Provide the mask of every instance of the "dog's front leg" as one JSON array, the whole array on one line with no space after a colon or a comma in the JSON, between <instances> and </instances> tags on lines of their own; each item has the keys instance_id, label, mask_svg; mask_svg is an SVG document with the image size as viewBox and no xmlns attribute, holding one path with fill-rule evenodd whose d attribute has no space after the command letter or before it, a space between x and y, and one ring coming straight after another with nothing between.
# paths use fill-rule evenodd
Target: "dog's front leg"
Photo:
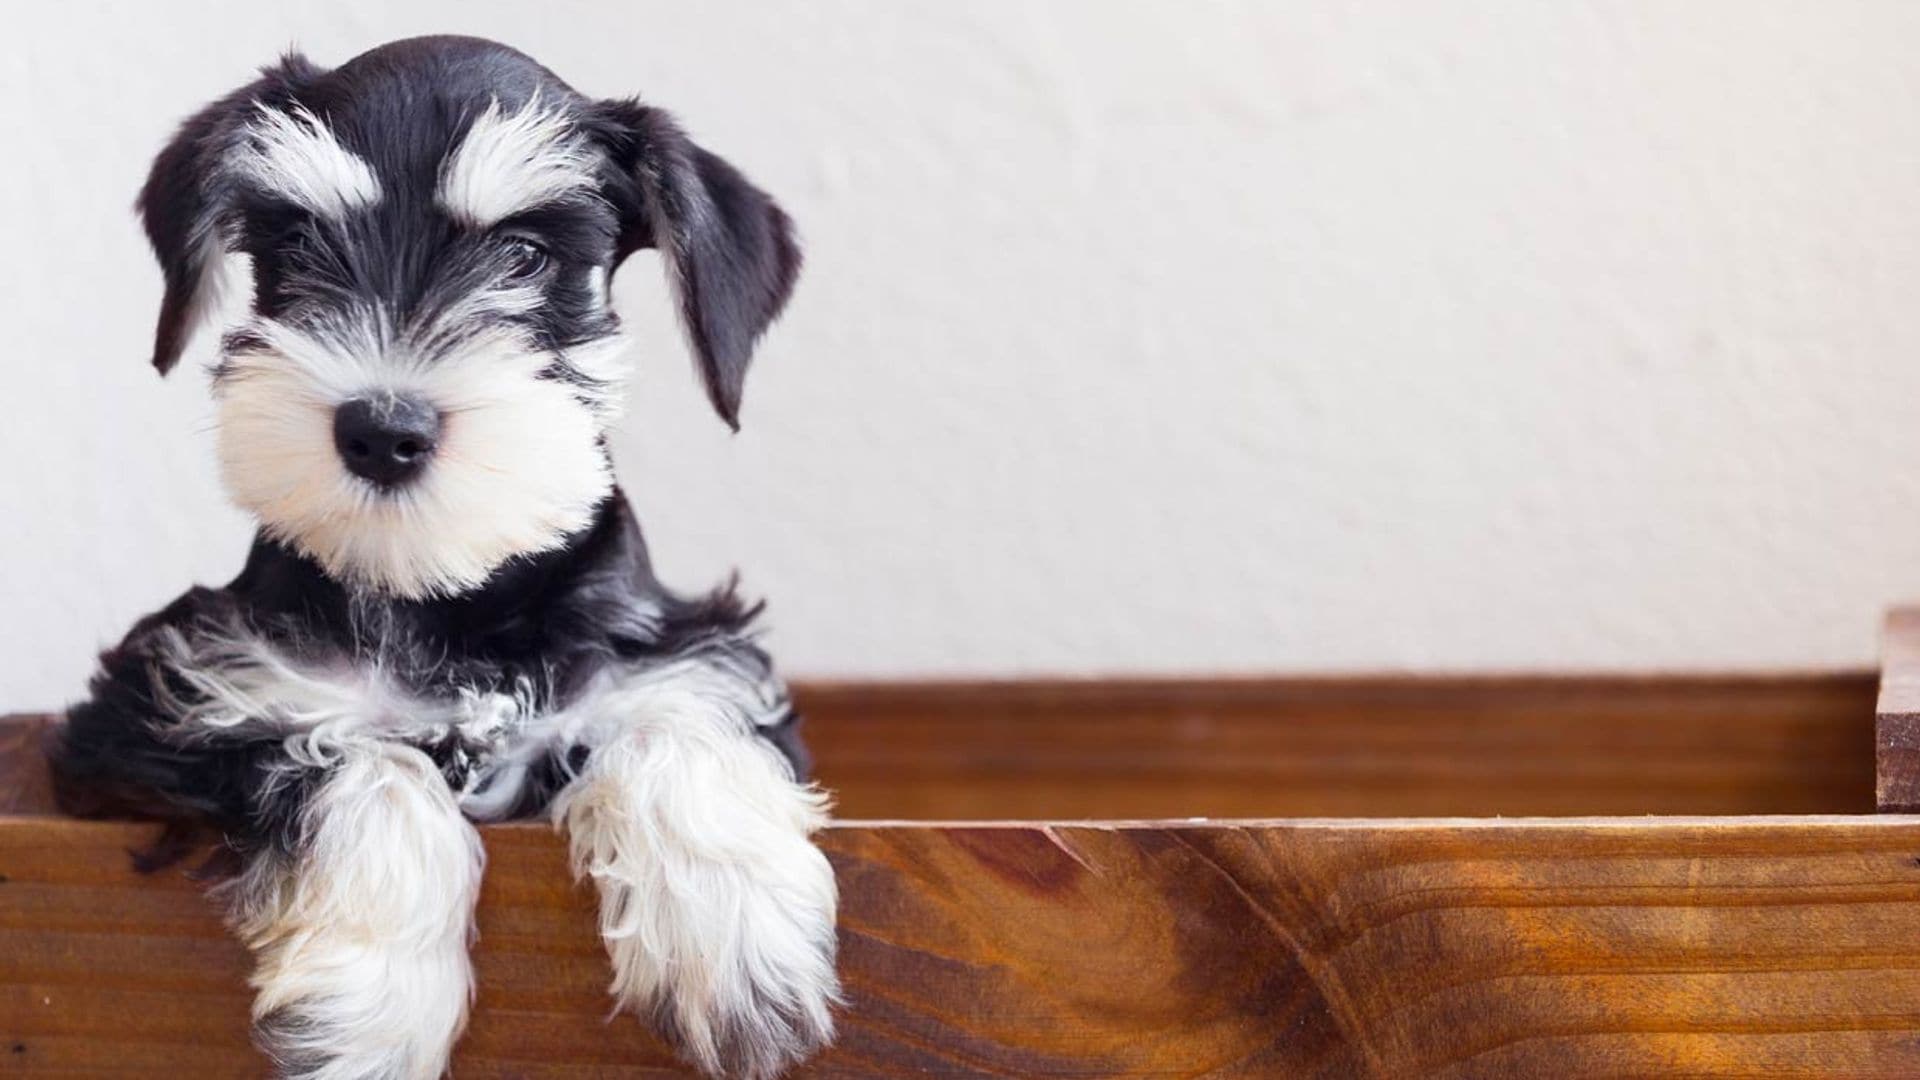
<instances>
[{"instance_id":1,"label":"dog's front leg","mask_svg":"<svg viewBox=\"0 0 1920 1080\"><path fill-rule=\"evenodd\" d=\"M432 1080L445 1070L451 1046L464 1026L472 988L468 946L484 856L475 831L462 817L440 772L423 752L408 746L367 741L331 748L324 765L286 763L288 771L265 799L298 799L286 841L252 854L242 875L227 887L233 926L254 955L255 1036L283 1076L314 1080Z\"/></svg>"},{"instance_id":2,"label":"dog's front leg","mask_svg":"<svg viewBox=\"0 0 1920 1080\"><path fill-rule=\"evenodd\" d=\"M611 990L620 1005L653 1022L691 1061L710 1074L754 1080L775 1075L830 1041L838 984L834 969L836 888L831 866L809 838L827 819L826 797L817 787L796 782L785 760L755 729L768 718L767 688L722 665L687 661L613 679L584 699L587 761L551 807L554 820L568 831L575 872L594 881L600 896L600 927L614 971Z\"/></svg>"}]
</instances>

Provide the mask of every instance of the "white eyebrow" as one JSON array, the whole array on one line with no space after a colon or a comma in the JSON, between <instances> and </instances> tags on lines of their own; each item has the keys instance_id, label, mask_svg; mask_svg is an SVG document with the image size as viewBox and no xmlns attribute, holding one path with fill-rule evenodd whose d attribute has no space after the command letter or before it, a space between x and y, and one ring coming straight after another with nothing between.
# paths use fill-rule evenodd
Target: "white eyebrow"
<instances>
[{"instance_id":1,"label":"white eyebrow","mask_svg":"<svg viewBox=\"0 0 1920 1080\"><path fill-rule=\"evenodd\" d=\"M594 189L594 156L587 141L560 109L543 109L536 97L510 116L503 114L497 99L470 126L460 144L446 157L440 172L438 198L440 205L462 223L485 228L522 211Z\"/></svg>"},{"instance_id":2,"label":"white eyebrow","mask_svg":"<svg viewBox=\"0 0 1920 1080\"><path fill-rule=\"evenodd\" d=\"M298 105L288 112L262 105L247 131L247 137L233 165L247 179L315 213L338 220L352 209L369 206L381 199L381 187L369 163L340 144L330 126L306 108Z\"/></svg>"}]
</instances>

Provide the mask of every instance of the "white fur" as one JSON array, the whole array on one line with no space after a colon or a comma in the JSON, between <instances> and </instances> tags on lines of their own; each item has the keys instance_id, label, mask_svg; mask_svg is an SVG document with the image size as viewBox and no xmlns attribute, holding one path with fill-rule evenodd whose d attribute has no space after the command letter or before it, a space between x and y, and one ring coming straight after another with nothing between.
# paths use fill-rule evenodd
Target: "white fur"
<instances>
[{"instance_id":1,"label":"white fur","mask_svg":"<svg viewBox=\"0 0 1920 1080\"><path fill-rule=\"evenodd\" d=\"M261 104L231 165L248 180L317 214L337 220L353 210L379 201L382 189L369 163L341 145L330 125L300 105L287 112Z\"/></svg>"},{"instance_id":2,"label":"white fur","mask_svg":"<svg viewBox=\"0 0 1920 1080\"><path fill-rule=\"evenodd\" d=\"M155 647L159 660L192 694L182 697L169 692L166 679L154 680L155 701L173 722L173 730L192 741L255 740L264 735L280 737L293 767L316 768L335 765L345 753L379 739L438 744L456 737L462 745L478 750L504 749L504 739L529 714L532 687L522 684L511 694L463 690L447 698L429 699L406 693L377 665L356 664L343 657L330 662L298 661L244 628L202 626L189 633L173 626L161 630Z\"/></svg>"},{"instance_id":3,"label":"white fur","mask_svg":"<svg viewBox=\"0 0 1920 1080\"><path fill-rule=\"evenodd\" d=\"M190 242L190 270L194 283L183 318L182 351L205 328L220 322L232 298L247 296L252 280L252 259L247 253L227 250L221 236L218 222L210 219L195 225Z\"/></svg>"},{"instance_id":4,"label":"white fur","mask_svg":"<svg viewBox=\"0 0 1920 1080\"><path fill-rule=\"evenodd\" d=\"M544 108L536 97L511 115L503 114L497 100L471 124L460 144L444 159L439 180L438 203L458 220L475 227L487 227L521 212L562 199L594 192L597 187L593 171L595 156L587 140L560 110Z\"/></svg>"},{"instance_id":5,"label":"white fur","mask_svg":"<svg viewBox=\"0 0 1920 1080\"><path fill-rule=\"evenodd\" d=\"M224 480L236 503L257 516L267 532L313 557L342 581L408 598L457 593L479 585L506 559L553 548L589 523L594 506L612 489L611 474L597 438L614 405L584 409L569 386L537 375L553 360L510 331L498 329L457 345L449 335L469 308L490 304L495 310L531 302L521 289L480 292L400 341L391 341L378 312L344 325L308 330L263 319L251 328L264 345L229 354L218 397L219 454ZM440 410L441 441L424 474L399 491L386 493L346 471L333 444L333 412L345 400L382 394L412 395ZM582 359L617 389L619 338L584 349Z\"/></svg>"},{"instance_id":6,"label":"white fur","mask_svg":"<svg viewBox=\"0 0 1920 1080\"><path fill-rule=\"evenodd\" d=\"M595 381L595 389L591 392L589 402L603 425L611 425L620 418L625 406L624 392L630 369L625 354L628 339L620 334L575 346L567 355L568 364L577 372ZM575 394L586 394L583 389L576 387Z\"/></svg>"},{"instance_id":7,"label":"white fur","mask_svg":"<svg viewBox=\"0 0 1920 1080\"><path fill-rule=\"evenodd\" d=\"M768 1078L832 1039L836 894L832 869L808 838L828 820L824 792L795 782L783 758L755 730L786 715L785 690L769 675L716 654L604 674L567 708L531 715L529 690L423 699L404 690L376 664L293 658L245 628L206 626L162 631L155 652L168 677L154 679L158 704L179 731L196 740L280 738L293 772L325 768L328 777L304 807L305 839L296 862L262 857L232 889L235 928L256 955L256 1009L269 1045L293 1063L332 1056L313 1078L435 1076L463 1023L472 981L464 954L482 855L460 812L487 819L511 806L529 763L576 745L590 749L584 768L556 798L550 813L568 833L575 872L594 881L601 898L600 928L615 973L610 989L619 1005L648 1020L662 1017L686 1056L710 1074ZM430 759L401 742L457 743L491 765L457 800Z\"/></svg>"},{"instance_id":8,"label":"white fur","mask_svg":"<svg viewBox=\"0 0 1920 1080\"><path fill-rule=\"evenodd\" d=\"M833 959L837 894L832 869L808 837L827 822L827 797L817 786L796 784L775 748L752 732L774 702L769 685L757 685L711 662L689 661L606 679L549 723L549 734L593 747L583 771L555 800L551 815L568 832L575 873L593 880L601 899L600 929L615 972L610 989L619 1005L644 1017L664 1017L686 1056L711 1075L768 1078L832 1039L831 1007L839 997Z\"/></svg>"},{"instance_id":9,"label":"white fur","mask_svg":"<svg viewBox=\"0 0 1920 1080\"><path fill-rule=\"evenodd\" d=\"M419 750L370 738L339 743L329 774L304 809L307 843L291 864L265 857L230 888L234 930L255 956L253 1015L283 1074L310 1080L431 1080L440 1076L465 1022L473 986L468 946L485 853L434 764Z\"/></svg>"}]
</instances>

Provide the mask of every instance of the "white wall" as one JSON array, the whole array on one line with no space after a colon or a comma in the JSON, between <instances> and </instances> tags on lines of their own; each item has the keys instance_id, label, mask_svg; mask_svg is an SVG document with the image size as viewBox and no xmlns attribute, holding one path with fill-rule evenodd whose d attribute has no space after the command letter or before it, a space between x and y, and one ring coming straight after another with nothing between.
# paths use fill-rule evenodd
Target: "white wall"
<instances>
[{"instance_id":1,"label":"white wall","mask_svg":"<svg viewBox=\"0 0 1920 1080\"><path fill-rule=\"evenodd\" d=\"M190 367L164 385L144 365L158 282L128 208L147 161L175 121L293 41L326 63L393 36L454 29L517 43L591 93L645 92L789 203L808 237L810 271L749 386L745 434L731 440L702 406L650 264L636 260L618 290L629 321L645 328L638 402L617 450L669 581L699 587L736 564L772 602L773 644L790 671L809 675L1367 669L1806 667L1867 663L1880 605L1920 589L1920 5L1806 2L1483 4L1118 2L360 3L44 4L11 14L0 94L4 412L0 412L0 705L53 706L79 691L93 650L191 581L223 581L238 565L248 530L215 489L203 378Z\"/></svg>"}]
</instances>

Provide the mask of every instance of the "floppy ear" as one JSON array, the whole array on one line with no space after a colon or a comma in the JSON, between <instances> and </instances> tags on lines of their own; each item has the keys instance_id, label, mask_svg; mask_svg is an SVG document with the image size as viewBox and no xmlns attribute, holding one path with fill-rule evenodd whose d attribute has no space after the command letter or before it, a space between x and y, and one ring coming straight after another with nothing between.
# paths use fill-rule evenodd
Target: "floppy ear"
<instances>
[{"instance_id":1,"label":"floppy ear","mask_svg":"<svg viewBox=\"0 0 1920 1080\"><path fill-rule=\"evenodd\" d=\"M217 300L215 268L223 252L234 193L221 165L241 138L246 122L262 104L280 108L289 104L294 90L321 72L298 53L289 53L276 65L263 68L259 79L213 102L185 121L155 160L135 204L163 273L165 288L155 332L153 364L163 375L175 367L191 336Z\"/></svg>"},{"instance_id":2,"label":"floppy ear","mask_svg":"<svg viewBox=\"0 0 1920 1080\"><path fill-rule=\"evenodd\" d=\"M737 430L743 383L756 341L785 306L799 272L801 257L789 218L775 202L726 161L691 142L668 113L630 101L603 103L612 157L619 173L612 199L623 215L615 265L636 249L656 246L662 253L684 327L712 405L729 426Z\"/></svg>"}]
</instances>

